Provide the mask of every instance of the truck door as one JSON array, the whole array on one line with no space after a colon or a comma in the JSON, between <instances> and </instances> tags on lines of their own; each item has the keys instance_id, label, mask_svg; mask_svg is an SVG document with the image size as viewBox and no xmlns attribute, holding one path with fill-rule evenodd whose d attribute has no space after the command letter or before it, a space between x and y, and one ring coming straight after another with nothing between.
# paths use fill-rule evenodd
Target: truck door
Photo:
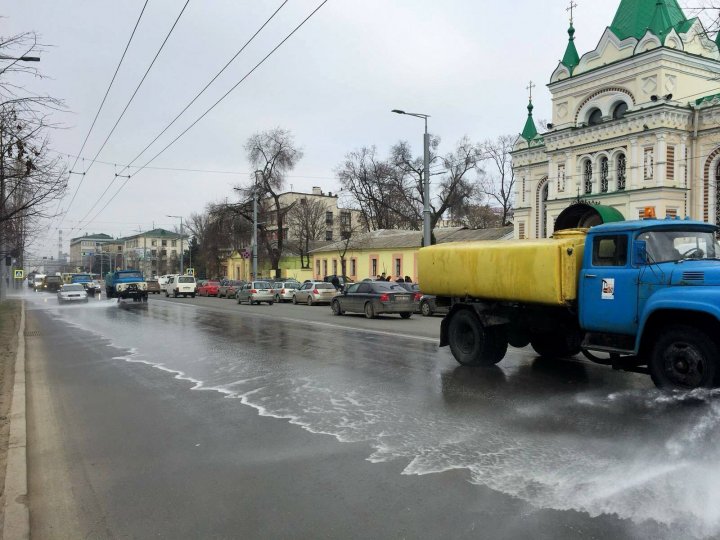
<instances>
[{"instance_id":1,"label":"truck door","mask_svg":"<svg viewBox=\"0 0 720 540\"><path fill-rule=\"evenodd\" d=\"M586 247L592 251L585 254L583 268L580 274L580 292L579 317L582 328L588 331L607 333L633 335L637 329L637 284L639 269L633 268L629 254L629 237L625 234L605 234L592 237L592 245Z\"/></svg>"}]
</instances>

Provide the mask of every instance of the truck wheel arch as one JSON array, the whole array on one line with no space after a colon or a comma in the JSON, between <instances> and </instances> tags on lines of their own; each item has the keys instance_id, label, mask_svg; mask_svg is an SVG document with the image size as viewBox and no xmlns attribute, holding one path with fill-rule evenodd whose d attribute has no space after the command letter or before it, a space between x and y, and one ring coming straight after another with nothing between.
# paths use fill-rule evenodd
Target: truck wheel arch
<instances>
[{"instance_id":1,"label":"truck wheel arch","mask_svg":"<svg viewBox=\"0 0 720 540\"><path fill-rule=\"evenodd\" d=\"M485 305L480 303L457 303L451 307L448 313L443 319L441 324L440 347L444 347L449 345L449 336L448 338L449 323L456 313L463 310L468 310L474 313L478 318L484 327L500 326L509 324L509 319L494 314L490 315L484 311Z\"/></svg>"},{"instance_id":2,"label":"truck wheel arch","mask_svg":"<svg viewBox=\"0 0 720 540\"><path fill-rule=\"evenodd\" d=\"M639 356L644 359L648 358L656 341L658 336L666 327L680 323L686 324L694 327L704 332L720 346L720 342L717 337L720 336L720 322L717 318L710 314L705 312L676 309L660 309L649 315L639 334L637 347Z\"/></svg>"}]
</instances>

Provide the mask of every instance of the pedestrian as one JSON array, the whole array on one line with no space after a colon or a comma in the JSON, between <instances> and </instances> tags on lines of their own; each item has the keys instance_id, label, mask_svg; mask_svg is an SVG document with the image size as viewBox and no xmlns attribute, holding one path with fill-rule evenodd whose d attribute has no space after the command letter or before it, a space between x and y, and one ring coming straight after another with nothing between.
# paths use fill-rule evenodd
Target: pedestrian
<instances>
[{"instance_id":1,"label":"pedestrian","mask_svg":"<svg viewBox=\"0 0 720 540\"><path fill-rule=\"evenodd\" d=\"M386 273L384 272L383 271L380 277L381 282L382 281L386 281Z\"/></svg>"},{"instance_id":2,"label":"pedestrian","mask_svg":"<svg viewBox=\"0 0 720 540\"><path fill-rule=\"evenodd\" d=\"M405 276L405 283L413 283L413 282L410 276Z\"/></svg>"},{"instance_id":3,"label":"pedestrian","mask_svg":"<svg viewBox=\"0 0 720 540\"><path fill-rule=\"evenodd\" d=\"M395 281L397 283L403 283L405 282L403 277L399 275Z\"/></svg>"},{"instance_id":4,"label":"pedestrian","mask_svg":"<svg viewBox=\"0 0 720 540\"><path fill-rule=\"evenodd\" d=\"M391 276L389 275L387 276L386 276L385 280L386 282L390 282L391 280Z\"/></svg>"},{"instance_id":5,"label":"pedestrian","mask_svg":"<svg viewBox=\"0 0 720 540\"><path fill-rule=\"evenodd\" d=\"M377 275L376 278L377 281L384 281L384 278L380 276L382 275Z\"/></svg>"},{"instance_id":6,"label":"pedestrian","mask_svg":"<svg viewBox=\"0 0 720 540\"><path fill-rule=\"evenodd\" d=\"M340 281L336 274L334 275L331 280L332 285L333 285L336 290L340 290Z\"/></svg>"}]
</instances>

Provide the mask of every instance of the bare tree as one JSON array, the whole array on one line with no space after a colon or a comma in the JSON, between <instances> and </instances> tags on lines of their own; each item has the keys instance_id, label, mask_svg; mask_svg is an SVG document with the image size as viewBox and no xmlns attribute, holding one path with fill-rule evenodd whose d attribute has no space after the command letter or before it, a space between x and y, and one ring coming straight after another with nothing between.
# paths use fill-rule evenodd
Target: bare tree
<instances>
[{"instance_id":1,"label":"bare tree","mask_svg":"<svg viewBox=\"0 0 720 540\"><path fill-rule=\"evenodd\" d=\"M501 225L508 225L513 206L513 199L515 180L512 164L511 153L516 137L508 135L503 135L494 140L486 140L481 147L483 161L488 171L481 175L480 186L480 192L501 209Z\"/></svg>"},{"instance_id":2,"label":"bare tree","mask_svg":"<svg viewBox=\"0 0 720 540\"><path fill-rule=\"evenodd\" d=\"M39 219L51 216L52 203L61 199L67 187L67 174L62 160L50 153L49 130L56 126L50 122L50 113L63 108L62 102L49 96L35 94L25 90L24 79L28 76L42 78L36 69L27 66L22 60L40 51L36 35L30 31L0 39L0 66L0 257L11 255L21 258L27 232Z\"/></svg>"},{"instance_id":3,"label":"bare tree","mask_svg":"<svg viewBox=\"0 0 720 540\"><path fill-rule=\"evenodd\" d=\"M287 215L288 227L289 231L301 260L301 267L304 269L310 268L310 257L309 252L314 241L321 240L326 229L326 218L327 206L322 200L304 198L295 203L289 211Z\"/></svg>"},{"instance_id":4,"label":"bare tree","mask_svg":"<svg viewBox=\"0 0 720 540\"><path fill-rule=\"evenodd\" d=\"M286 216L289 209L281 204L280 196L285 183L285 175L293 170L303 155L302 149L297 147L291 131L280 128L270 130L253 134L245 144L247 156L255 172L249 184L238 189L245 197L244 203L237 206L236 210L249 219L249 205L254 194L260 199L261 212L271 219L274 227L271 231L267 223L259 229L262 235L269 259L276 274L275 278L280 278L279 263L283 253L286 230L285 226Z\"/></svg>"},{"instance_id":5,"label":"bare tree","mask_svg":"<svg viewBox=\"0 0 720 540\"><path fill-rule=\"evenodd\" d=\"M370 229L400 229L420 230L423 222L424 194L424 161L422 156L414 156L408 143L402 141L392 147L388 161L377 159L375 147L366 148L347 154L345 162L337 169L343 188L349 193L353 205L359 208ZM442 156L438 155L439 138L431 137L431 162L436 163L434 175L441 177L429 203L431 214L431 229L435 227L445 214L462 205L466 199L475 195L478 190L468 176L478 169L480 154L478 149L466 136L458 142L452 152Z\"/></svg>"},{"instance_id":6,"label":"bare tree","mask_svg":"<svg viewBox=\"0 0 720 540\"><path fill-rule=\"evenodd\" d=\"M397 214L393 204L393 168L388 162L378 158L376 147L372 146L353 151L347 154L343 163L337 167L336 171L342 187L348 195L350 204L356 207L360 210L366 230L389 229L397 228Z\"/></svg>"}]
</instances>

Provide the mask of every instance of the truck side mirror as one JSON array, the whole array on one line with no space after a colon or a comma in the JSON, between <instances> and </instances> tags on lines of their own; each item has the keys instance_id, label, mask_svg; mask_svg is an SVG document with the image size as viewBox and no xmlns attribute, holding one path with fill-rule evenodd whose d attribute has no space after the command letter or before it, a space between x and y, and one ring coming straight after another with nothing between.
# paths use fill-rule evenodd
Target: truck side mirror
<instances>
[{"instance_id":1,"label":"truck side mirror","mask_svg":"<svg viewBox=\"0 0 720 540\"><path fill-rule=\"evenodd\" d=\"M648 264L647 249L647 245L646 241L642 240L636 240L633 245L634 249L634 255L633 257L635 264L642 265Z\"/></svg>"}]
</instances>

